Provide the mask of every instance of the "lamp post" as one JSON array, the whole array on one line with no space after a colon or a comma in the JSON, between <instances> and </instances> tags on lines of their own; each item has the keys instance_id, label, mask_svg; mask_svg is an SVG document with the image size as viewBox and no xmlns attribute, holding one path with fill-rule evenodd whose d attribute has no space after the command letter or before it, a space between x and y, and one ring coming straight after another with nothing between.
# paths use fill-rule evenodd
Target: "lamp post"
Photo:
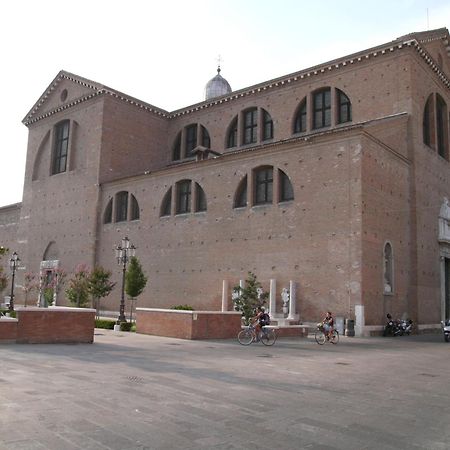
<instances>
[{"instance_id":1,"label":"lamp post","mask_svg":"<svg viewBox=\"0 0 450 450\"><path fill-rule=\"evenodd\" d=\"M12 272L12 279L11 290L9 307L9 311L14 311L14 293L15 273L17 268L20 264L20 259L17 254L18 253L14 252L11 257L9 262L10 264L10 268Z\"/></svg>"},{"instance_id":2,"label":"lamp post","mask_svg":"<svg viewBox=\"0 0 450 450\"><path fill-rule=\"evenodd\" d=\"M134 257L136 248L133 244L131 244L129 239L130 238L126 237L122 239L121 244L117 246L115 250L117 262L120 265L122 265L122 279L121 300L120 304L119 315L117 323L126 322L125 313L125 281L126 267L131 257Z\"/></svg>"}]
</instances>

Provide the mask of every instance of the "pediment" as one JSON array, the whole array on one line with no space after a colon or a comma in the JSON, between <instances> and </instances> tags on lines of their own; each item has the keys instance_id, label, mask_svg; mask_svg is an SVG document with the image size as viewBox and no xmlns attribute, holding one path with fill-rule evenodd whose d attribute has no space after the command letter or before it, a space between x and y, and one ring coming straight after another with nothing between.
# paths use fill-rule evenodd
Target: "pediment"
<instances>
[{"instance_id":1,"label":"pediment","mask_svg":"<svg viewBox=\"0 0 450 450\"><path fill-rule=\"evenodd\" d=\"M98 94L105 86L78 76L65 71L60 71L28 113L23 120L23 124L27 125L57 110L61 110L66 108L78 101Z\"/></svg>"}]
</instances>

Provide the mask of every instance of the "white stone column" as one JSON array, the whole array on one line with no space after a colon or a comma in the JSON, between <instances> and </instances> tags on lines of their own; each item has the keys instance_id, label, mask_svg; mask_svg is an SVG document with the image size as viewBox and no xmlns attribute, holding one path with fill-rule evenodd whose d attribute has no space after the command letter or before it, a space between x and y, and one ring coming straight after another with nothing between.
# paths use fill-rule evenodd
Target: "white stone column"
<instances>
[{"instance_id":1,"label":"white stone column","mask_svg":"<svg viewBox=\"0 0 450 450\"><path fill-rule=\"evenodd\" d=\"M355 305L355 319L356 317L355 326L355 336L363 336L365 324L364 311L364 305Z\"/></svg>"},{"instance_id":2,"label":"white stone column","mask_svg":"<svg viewBox=\"0 0 450 450\"><path fill-rule=\"evenodd\" d=\"M287 319L292 320L296 319L296 284L294 281L290 280L290 285L289 290L290 294L289 301L289 313Z\"/></svg>"},{"instance_id":3,"label":"white stone column","mask_svg":"<svg viewBox=\"0 0 450 450\"><path fill-rule=\"evenodd\" d=\"M269 315L273 318L276 313L276 280L274 279L270 279L269 298Z\"/></svg>"},{"instance_id":4,"label":"white stone column","mask_svg":"<svg viewBox=\"0 0 450 450\"><path fill-rule=\"evenodd\" d=\"M227 280L223 280L222 295L222 312L228 311L228 282Z\"/></svg>"}]
</instances>

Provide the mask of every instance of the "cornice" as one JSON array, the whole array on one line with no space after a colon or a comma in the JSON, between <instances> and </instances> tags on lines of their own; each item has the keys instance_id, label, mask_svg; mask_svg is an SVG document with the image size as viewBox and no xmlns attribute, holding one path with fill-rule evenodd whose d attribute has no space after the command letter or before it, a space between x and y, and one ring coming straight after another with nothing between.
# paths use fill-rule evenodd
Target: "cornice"
<instances>
[{"instance_id":1,"label":"cornice","mask_svg":"<svg viewBox=\"0 0 450 450\"><path fill-rule=\"evenodd\" d=\"M388 55L401 50L414 48L438 76L445 86L450 90L450 81L443 71L439 67L424 48L420 44L416 38L412 38L407 40L396 41L358 53L298 72L238 91L234 92L229 95L217 98L211 101L199 103L184 109L181 109L171 113L167 118L172 119L218 105L234 101L248 96L295 83L354 65ZM422 38L421 42L447 38L446 34L432 37L427 40ZM447 49L450 53L450 48L447 41Z\"/></svg>"},{"instance_id":2,"label":"cornice","mask_svg":"<svg viewBox=\"0 0 450 450\"><path fill-rule=\"evenodd\" d=\"M232 93L228 95L199 103L171 112L166 111L105 86L64 71L60 72L53 82L25 118L23 122L26 126L101 95L107 95L158 116L169 119L174 119L222 104L226 104L240 99L304 81L325 74L337 71L397 52L406 49L414 49L438 77L446 88L450 90L450 80L424 48L419 44L441 39L447 47L447 50L450 54L450 47L448 43L448 33L445 28L435 33L412 33L389 43L341 58L307 69L264 82ZM40 115L35 115L51 93L55 90L63 78L91 89L94 92L57 107Z\"/></svg>"}]
</instances>

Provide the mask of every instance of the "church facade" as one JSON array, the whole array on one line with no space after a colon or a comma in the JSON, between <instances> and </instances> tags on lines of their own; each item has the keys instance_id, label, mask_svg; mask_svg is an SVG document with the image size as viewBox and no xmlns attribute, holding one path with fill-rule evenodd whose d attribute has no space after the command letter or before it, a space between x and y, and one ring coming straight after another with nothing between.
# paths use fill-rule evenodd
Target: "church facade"
<instances>
[{"instance_id":1,"label":"church facade","mask_svg":"<svg viewBox=\"0 0 450 450\"><path fill-rule=\"evenodd\" d=\"M281 290L295 287L295 308L301 321L318 321L328 309L336 316L355 318L360 329L371 330L383 324L386 313L410 317L424 328L450 316L450 217L447 200L450 196L449 128L450 80L449 34L446 28L407 35L385 44L234 92L219 73L207 86L206 100L171 113L95 82L61 70L23 120L29 131L23 202L0 208L0 243L18 252L26 271L40 273L62 269L70 273L78 264L99 265L111 270L119 285L121 272L114 257L114 249L126 235L137 248L136 253L148 278L148 284L137 306L163 308L184 303L205 310L231 309L231 289L252 271L267 290L273 287L274 309L282 310ZM119 309L119 287L105 301L109 310ZM61 292L56 303L65 303Z\"/></svg>"}]
</instances>

